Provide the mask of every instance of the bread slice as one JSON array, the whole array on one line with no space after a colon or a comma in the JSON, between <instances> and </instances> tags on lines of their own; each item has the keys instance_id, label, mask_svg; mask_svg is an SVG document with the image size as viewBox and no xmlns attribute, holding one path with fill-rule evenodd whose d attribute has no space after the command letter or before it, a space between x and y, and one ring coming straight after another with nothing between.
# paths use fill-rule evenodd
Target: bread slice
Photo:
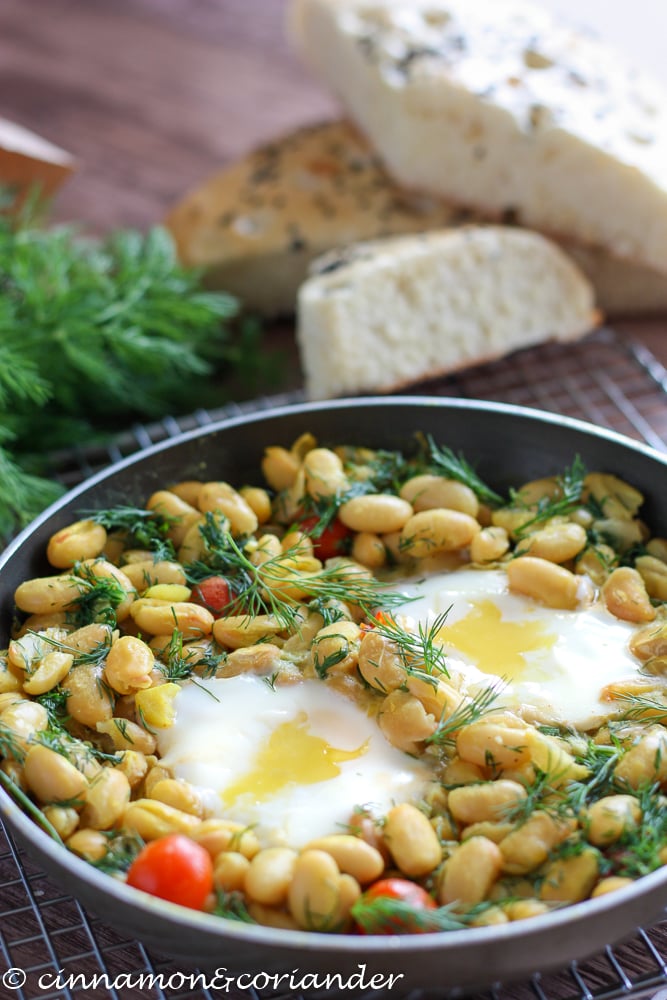
<instances>
[{"instance_id":1,"label":"bread slice","mask_svg":"<svg viewBox=\"0 0 667 1000\"><path fill-rule=\"evenodd\" d=\"M290 17L294 42L315 73L338 94L349 114L366 133L395 180L405 186L468 205L496 218L511 209L519 224L604 249L667 274L667 94L656 85L624 65L620 57L596 39L569 29L543 9L518 0L291 0Z\"/></svg>"},{"instance_id":2,"label":"bread slice","mask_svg":"<svg viewBox=\"0 0 667 1000\"><path fill-rule=\"evenodd\" d=\"M170 211L165 221L175 239L180 257L184 264L206 268L208 284L234 293L249 308L266 315L293 314L297 290L314 258L337 245L388 235L450 225L468 214L432 198L405 195L390 181L369 145L348 122L339 121L304 127L257 150L192 191Z\"/></svg>"},{"instance_id":3,"label":"bread slice","mask_svg":"<svg viewBox=\"0 0 667 1000\"><path fill-rule=\"evenodd\" d=\"M438 198L416 195L391 180L365 138L347 121L333 121L301 128L262 147L213 176L188 194L169 212L166 222L176 242L183 263L205 269L207 283L236 295L248 309L269 316L293 314L299 286L306 277L310 261L329 250L351 243L392 235L438 229L488 219ZM599 305L607 315L667 311L667 277L613 258L599 249L563 243L593 283Z\"/></svg>"},{"instance_id":4,"label":"bread slice","mask_svg":"<svg viewBox=\"0 0 667 1000\"><path fill-rule=\"evenodd\" d=\"M318 263L319 270L302 285L298 298L297 333L307 396L318 399L370 391L389 392L407 384L502 356L514 350L551 339L568 340L582 336L597 323L592 286L562 250L539 234L513 228L472 226L413 236L394 237L358 245L341 254L332 253Z\"/></svg>"},{"instance_id":5,"label":"bread slice","mask_svg":"<svg viewBox=\"0 0 667 1000\"><path fill-rule=\"evenodd\" d=\"M76 165L74 158L64 150L31 131L8 120L0 118L0 185L10 188L16 195L11 208L18 208L27 195L34 190L40 197L50 198L75 169Z\"/></svg>"}]
</instances>

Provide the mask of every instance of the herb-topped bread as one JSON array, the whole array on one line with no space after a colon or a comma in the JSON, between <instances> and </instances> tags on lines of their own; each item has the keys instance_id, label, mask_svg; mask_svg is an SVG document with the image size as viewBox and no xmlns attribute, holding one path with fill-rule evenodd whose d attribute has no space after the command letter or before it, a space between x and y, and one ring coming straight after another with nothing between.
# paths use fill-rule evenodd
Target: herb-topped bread
<instances>
[{"instance_id":1,"label":"herb-topped bread","mask_svg":"<svg viewBox=\"0 0 667 1000\"><path fill-rule=\"evenodd\" d=\"M346 121L334 121L301 128L266 145L209 178L172 209L167 219L183 263L206 269L208 285L224 289L240 298L248 309L270 316L294 313L298 288L307 275L309 263L325 251L361 240L485 221L484 217L438 198L416 195L392 181L366 139ZM593 283L599 305L606 314L667 311L667 277L610 256L601 250L561 241Z\"/></svg>"},{"instance_id":2,"label":"herb-topped bread","mask_svg":"<svg viewBox=\"0 0 667 1000\"><path fill-rule=\"evenodd\" d=\"M403 194L382 169L377 155L350 124L340 121L305 127L260 148L242 160L210 178L172 209L165 221L176 242L182 263L207 269L208 283L236 295L248 307L268 315L294 313L297 288L306 276L309 264L315 257L336 246L359 240L450 225L468 214L434 199Z\"/></svg>"},{"instance_id":3,"label":"herb-topped bread","mask_svg":"<svg viewBox=\"0 0 667 1000\"><path fill-rule=\"evenodd\" d=\"M514 0L293 0L290 29L300 52L316 74L340 97L347 111L368 136L395 180L406 186L458 202L497 216L511 209L520 224L549 233L604 247L610 252L667 273L667 94L624 64L620 57L599 41L562 25L543 9Z\"/></svg>"},{"instance_id":4,"label":"herb-topped bread","mask_svg":"<svg viewBox=\"0 0 667 1000\"><path fill-rule=\"evenodd\" d=\"M509 227L471 226L419 235L396 237L359 244L339 254L333 252L314 264L315 272L302 286L299 293L297 334L308 397L316 399L374 391L390 391L410 383L500 357L517 349L553 339L570 341L588 332L597 323L592 286L563 250L539 234Z\"/></svg>"}]
</instances>

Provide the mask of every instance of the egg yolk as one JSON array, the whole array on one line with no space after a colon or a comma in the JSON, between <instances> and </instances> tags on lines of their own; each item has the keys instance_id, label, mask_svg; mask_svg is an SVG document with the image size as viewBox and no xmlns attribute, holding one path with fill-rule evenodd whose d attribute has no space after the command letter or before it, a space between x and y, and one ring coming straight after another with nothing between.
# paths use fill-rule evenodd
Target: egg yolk
<instances>
[{"instance_id":1,"label":"egg yolk","mask_svg":"<svg viewBox=\"0 0 667 1000\"><path fill-rule=\"evenodd\" d=\"M467 615L450 625L445 625L439 633L439 640L468 657L483 672L513 680L521 676L527 665L525 654L550 650L557 641L557 636L549 631L543 621L515 621L503 620L500 609L490 600L481 600L474 603L472 609Z\"/></svg>"},{"instance_id":2,"label":"egg yolk","mask_svg":"<svg viewBox=\"0 0 667 1000\"><path fill-rule=\"evenodd\" d=\"M364 756L368 749L368 740L355 749L347 751L333 747L324 739L309 732L307 714L302 710L295 719L284 722L274 729L260 747L251 768L220 793L223 804L231 805L242 795L251 794L255 801L264 801L291 784L310 785L329 780L338 776L342 772L338 764Z\"/></svg>"}]
</instances>

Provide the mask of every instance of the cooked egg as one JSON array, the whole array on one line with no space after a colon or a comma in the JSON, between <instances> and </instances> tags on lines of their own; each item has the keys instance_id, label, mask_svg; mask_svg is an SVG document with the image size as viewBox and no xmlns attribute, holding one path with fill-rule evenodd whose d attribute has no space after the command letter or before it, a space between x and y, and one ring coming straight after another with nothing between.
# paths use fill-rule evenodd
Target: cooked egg
<instances>
[{"instance_id":1,"label":"cooked egg","mask_svg":"<svg viewBox=\"0 0 667 1000\"><path fill-rule=\"evenodd\" d=\"M428 762L415 760L388 744L376 723L359 706L317 679L273 688L262 678L251 674L225 679L208 679L184 686L175 698L176 722L158 735L161 764L200 789L212 813L252 826L264 846L288 845L298 847L319 836L345 830L355 806L365 806L380 817L396 802L420 800L433 775Z\"/></svg>"},{"instance_id":2,"label":"cooked egg","mask_svg":"<svg viewBox=\"0 0 667 1000\"><path fill-rule=\"evenodd\" d=\"M636 673L638 664L627 649L633 626L618 620L600 603L576 610L554 610L524 596L510 593L506 574L501 570L462 569L445 574L436 574L404 588L415 600L403 607L408 627L431 624L437 616L447 611L445 623L437 637L447 655L448 670L453 679L472 692L489 684L490 676L503 679L498 705L520 710L529 721L570 725L583 730L599 724L611 715L612 706L601 698L603 686Z\"/></svg>"}]
</instances>

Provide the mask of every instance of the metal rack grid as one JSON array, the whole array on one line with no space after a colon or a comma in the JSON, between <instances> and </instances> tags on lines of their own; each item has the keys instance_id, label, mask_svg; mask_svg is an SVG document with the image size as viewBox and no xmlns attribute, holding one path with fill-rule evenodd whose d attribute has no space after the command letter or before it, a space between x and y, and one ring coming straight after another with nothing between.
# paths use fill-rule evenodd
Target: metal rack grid
<instances>
[{"instance_id":1,"label":"metal rack grid","mask_svg":"<svg viewBox=\"0 0 667 1000\"><path fill-rule=\"evenodd\" d=\"M109 927L56 886L15 844L0 822L0 996L20 1000L145 1000L215 1000L221 993L208 987L184 988L178 973L191 973ZM511 402L573 416L610 428L667 451L667 372L648 350L605 328L575 345L543 345L488 365L413 388L409 392ZM574 963L556 974L537 974L524 983L495 986L468 999L472 1000L667 1000L667 918L584 962ZM55 478L71 487L94 472L145 447L218 419L299 401L300 392L267 398L136 426L104 446L80 446L53 457ZM302 996L251 989L224 992L235 1000L302 1000ZM163 976L153 987L110 985L118 975ZM2 985L2 972L15 967L26 971L27 981L20 989ZM61 969L80 978L70 985L59 986L54 977ZM457 1000L461 993L442 993L440 1000ZM82 984L95 976L100 977L94 988ZM47 975L47 989L39 986L40 975ZM420 992L412 992L408 1000L420 1000Z\"/></svg>"}]
</instances>

